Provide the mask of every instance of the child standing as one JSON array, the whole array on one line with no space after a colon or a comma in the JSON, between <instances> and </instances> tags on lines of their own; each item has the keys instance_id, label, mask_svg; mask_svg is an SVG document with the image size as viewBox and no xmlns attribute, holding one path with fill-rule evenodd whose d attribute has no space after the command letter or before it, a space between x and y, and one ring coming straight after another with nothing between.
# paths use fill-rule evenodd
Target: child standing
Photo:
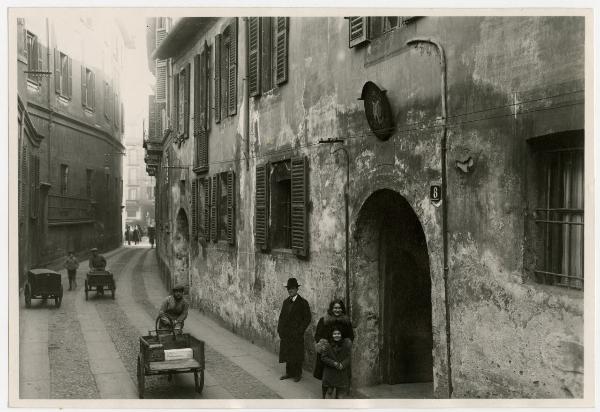
<instances>
[{"instance_id":1,"label":"child standing","mask_svg":"<svg viewBox=\"0 0 600 412\"><path fill-rule=\"evenodd\" d=\"M72 250L70 250L64 266L67 270L68 274L69 286L69 291L77 287L76 280L76 273L79 266L79 263Z\"/></svg>"},{"instance_id":2,"label":"child standing","mask_svg":"<svg viewBox=\"0 0 600 412\"><path fill-rule=\"evenodd\" d=\"M350 383L350 375L349 375L351 359L351 343L349 339L344 339L339 328L336 327L332 329L329 345L320 356L324 365L322 381L322 390L323 398L344 398L348 396L348 391Z\"/></svg>"}]
</instances>

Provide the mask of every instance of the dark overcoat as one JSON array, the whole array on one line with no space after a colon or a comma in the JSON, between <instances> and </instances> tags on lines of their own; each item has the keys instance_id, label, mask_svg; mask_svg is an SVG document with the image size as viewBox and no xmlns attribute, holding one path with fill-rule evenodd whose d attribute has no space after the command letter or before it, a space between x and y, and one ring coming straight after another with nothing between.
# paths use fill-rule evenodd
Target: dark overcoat
<instances>
[{"instance_id":1,"label":"dark overcoat","mask_svg":"<svg viewBox=\"0 0 600 412\"><path fill-rule=\"evenodd\" d=\"M322 385L328 387L345 388L349 386L350 380L350 370L352 345L348 339L338 343L331 342L325 353L319 355L324 365L322 380ZM336 362L342 364L342 369L340 370L335 367Z\"/></svg>"},{"instance_id":2,"label":"dark overcoat","mask_svg":"<svg viewBox=\"0 0 600 412\"><path fill-rule=\"evenodd\" d=\"M284 300L280 314L277 329L280 339L279 362L302 363L304 359L304 333L311 321L311 314L309 305L307 301L298 294L294 302L289 297Z\"/></svg>"}]
</instances>

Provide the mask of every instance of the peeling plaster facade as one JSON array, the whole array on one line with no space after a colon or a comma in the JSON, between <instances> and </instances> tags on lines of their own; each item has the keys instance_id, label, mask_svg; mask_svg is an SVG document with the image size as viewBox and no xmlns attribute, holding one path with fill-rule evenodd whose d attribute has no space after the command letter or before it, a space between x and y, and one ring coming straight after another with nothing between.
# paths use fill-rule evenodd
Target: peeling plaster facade
<instances>
[{"instance_id":1,"label":"peeling plaster facade","mask_svg":"<svg viewBox=\"0 0 600 412\"><path fill-rule=\"evenodd\" d=\"M583 396L583 291L544 285L534 282L527 235L533 213L527 177L529 155L528 139L560 132L584 130L584 17L422 17L356 48L348 48L348 19L336 18L289 18L289 81L257 98L246 98L246 19L238 18L237 114L215 124L211 110L209 141L209 177L228 170L235 170L235 244L202 241L181 235L181 213L191 217L191 190L194 137L177 146L168 132L162 141L163 155L157 181L158 252L166 283L180 281L182 260L187 248L189 293L193 306L223 322L234 331L277 352L278 348L277 321L288 277L298 277L301 295L309 301L314 321L305 334L307 370L313 366L313 329L333 297L346 297L344 204L345 158L330 145L318 145L319 139L342 138L350 156L349 208L350 226L350 303L356 338L353 359L354 387L374 385L382 383L381 359L386 332L383 320L387 293L382 280L380 231L390 216L415 216L405 223L423 234L425 242L412 256L430 277L421 283L430 289L414 290L431 305L431 374L435 398L558 398ZM255 245L256 165L299 155L307 155L309 167L308 259L300 259L288 250L258 251ZM405 42L415 38L433 39L444 47L447 67L447 140L448 279L444 282L442 208L429 200L429 186L441 183L441 136L442 132L439 55L433 47L411 48ZM369 80L387 91L396 132L386 141L379 140L369 129L360 97L363 86ZM185 40L182 47L170 54L171 73L193 61L205 40L211 46L227 20L218 19ZM473 168L464 174L454 164L472 158ZM376 197L385 192L394 204L390 210ZM209 99L212 108L214 84L211 80ZM394 214L400 203L406 212ZM211 53L210 70L214 69L214 53ZM190 114L195 104L191 93Z\"/></svg>"}]
</instances>

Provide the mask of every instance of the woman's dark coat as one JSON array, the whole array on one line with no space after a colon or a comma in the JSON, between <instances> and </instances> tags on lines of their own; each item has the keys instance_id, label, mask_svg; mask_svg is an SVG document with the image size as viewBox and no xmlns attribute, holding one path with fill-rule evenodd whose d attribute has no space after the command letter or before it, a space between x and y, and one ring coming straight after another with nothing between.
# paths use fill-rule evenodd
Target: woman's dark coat
<instances>
[{"instance_id":1,"label":"woman's dark coat","mask_svg":"<svg viewBox=\"0 0 600 412\"><path fill-rule=\"evenodd\" d=\"M322 381L322 385L328 387L345 388L349 386L350 382L351 347L350 340L343 340L338 343L331 343L323 354L319 355L324 365ZM335 367L336 362L341 363L344 368L340 370Z\"/></svg>"},{"instance_id":2,"label":"woman's dark coat","mask_svg":"<svg viewBox=\"0 0 600 412\"><path fill-rule=\"evenodd\" d=\"M280 363L290 362L291 363L302 363L304 359L304 333L311 320L311 314L308 302L298 294L296 300L292 302L289 297L284 300L279 318L277 331L281 340L280 344L279 359Z\"/></svg>"},{"instance_id":3,"label":"woman's dark coat","mask_svg":"<svg viewBox=\"0 0 600 412\"><path fill-rule=\"evenodd\" d=\"M326 316L320 318L317 324L315 335L315 343L322 339L330 340L332 337L332 332L335 327L342 333L342 338L347 338L353 341L354 339L354 334L351 322L347 315L343 314L337 317L332 315L326 314Z\"/></svg>"}]
</instances>

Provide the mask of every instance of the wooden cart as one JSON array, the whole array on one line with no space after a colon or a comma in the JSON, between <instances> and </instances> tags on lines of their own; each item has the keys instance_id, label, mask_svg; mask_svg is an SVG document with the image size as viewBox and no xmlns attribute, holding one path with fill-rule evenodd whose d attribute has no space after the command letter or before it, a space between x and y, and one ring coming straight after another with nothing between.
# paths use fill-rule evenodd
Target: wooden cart
<instances>
[{"instance_id":1,"label":"wooden cart","mask_svg":"<svg viewBox=\"0 0 600 412\"><path fill-rule=\"evenodd\" d=\"M111 272L104 270L93 270L87 273L84 288L85 295L85 299L88 300L88 296L89 292L95 290L98 295L104 295L104 290L110 290L112 299L115 299L115 295L116 287L113 275Z\"/></svg>"},{"instance_id":2,"label":"wooden cart","mask_svg":"<svg viewBox=\"0 0 600 412\"><path fill-rule=\"evenodd\" d=\"M194 373L195 389L196 393L202 393L204 382L204 342L187 333L182 333L178 334L171 330L166 333L158 329L158 319L155 331L150 331L148 335L140 337L140 351L137 362L138 395L140 399L144 397L145 377L155 375L169 375L169 381L173 374L190 373ZM189 359L165 360L165 350L176 349L182 349L190 347L193 353L193 357Z\"/></svg>"},{"instance_id":3,"label":"wooden cart","mask_svg":"<svg viewBox=\"0 0 600 412\"><path fill-rule=\"evenodd\" d=\"M32 269L28 271L26 281L24 287L24 294L26 307L31 307L31 299L44 299L53 298L57 308L60 307L63 296L63 288L61 280L61 274L49 269L38 268L40 269Z\"/></svg>"}]
</instances>

